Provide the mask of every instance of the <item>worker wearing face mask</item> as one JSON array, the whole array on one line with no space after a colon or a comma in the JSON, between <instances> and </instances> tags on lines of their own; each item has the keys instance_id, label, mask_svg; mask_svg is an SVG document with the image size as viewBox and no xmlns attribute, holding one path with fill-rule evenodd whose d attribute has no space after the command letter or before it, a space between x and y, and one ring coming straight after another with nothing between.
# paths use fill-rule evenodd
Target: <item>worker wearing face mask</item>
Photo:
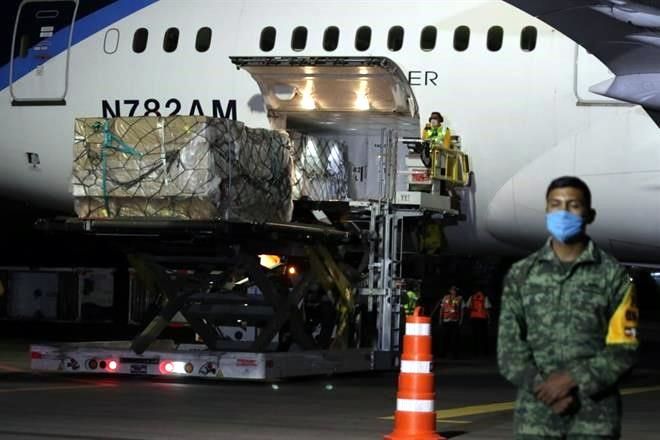
<instances>
[{"instance_id":1,"label":"worker wearing face mask","mask_svg":"<svg viewBox=\"0 0 660 440\"><path fill-rule=\"evenodd\" d=\"M445 148L450 148L451 144L451 133L449 128L444 125L444 117L438 112L433 112L430 117L429 120L424 129L422 137L424 140L428 140L435 144L441 145Z\"/></svg>"},{"instance_id":2,"label":"worker wearing face mask","mask_svg":"<svg viewBox=\"0 0 660 440\"><path fill-rule=\"evenodd\" d=\"M500 317L497 354L501 374L518 388L514 423L515 439L620 439L622 404L619 386L622 376L632 368L638 356L639 344L637 332L639 312L636 303L635 287L625 269L613 257L597 246L587 234L586 229L595 219L596 214L591 205L591 193L586 183L576 177L564 176L552 181L546 192L546 227L550 236L540 249L512 266L505 278Z\"/></svg>"}]
</instances>

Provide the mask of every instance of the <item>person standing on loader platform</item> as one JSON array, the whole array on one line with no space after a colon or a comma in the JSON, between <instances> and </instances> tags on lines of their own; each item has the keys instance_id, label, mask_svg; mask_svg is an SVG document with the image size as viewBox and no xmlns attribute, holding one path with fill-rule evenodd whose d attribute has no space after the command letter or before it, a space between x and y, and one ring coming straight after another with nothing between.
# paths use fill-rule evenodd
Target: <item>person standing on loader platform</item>
<instances>
[{"instance_id":1,"label":"person standing on loader platform","mask_svg":"<svg viewBox=\"0 0 660 440\"><path fill-rule=\"evenodd\" d=\"M431 141L432 143L440 145L446 148L450 148L451 144L451 132L449 128L443 125L444 119L440 112L433 112L429 118L428 122L424 128L422 135L422 139Z\"/></svg>"},{"instance_id":2,"label":"person standing on loader platform","mask_svg":"<svg viewBox=\"0 0 660 440\"><path fill-rule=\"evenodd\" d=\"M475 355L482 355L487 356L489 340L488 330L490 321L490 310L492 306L488 297L480 289L470 296L465 306L471 325L473 349Z\"/></svg>"},{"instance_id":3,"label":"person standing on loader platform","mask_svg":"<svg viewBox=\"0 0 660 440\"><path fill-rule=\"evenodd\" d=\"M622 406L618 385L622 376L632 368L638 357L639 345L637 336L638 318L635 287L626 271L614 258L598 247L586 233L586 227L594 221L596 212L591 208L591 194L587 185L579 178L567 176L553 180L546 191L546 226L550 234L544 246L526 258L514 264L505 277L497 347L498 363L502 375L519 388L514 415L514 429L517 439L620 439Z\"/></svg>"}]
</instances>

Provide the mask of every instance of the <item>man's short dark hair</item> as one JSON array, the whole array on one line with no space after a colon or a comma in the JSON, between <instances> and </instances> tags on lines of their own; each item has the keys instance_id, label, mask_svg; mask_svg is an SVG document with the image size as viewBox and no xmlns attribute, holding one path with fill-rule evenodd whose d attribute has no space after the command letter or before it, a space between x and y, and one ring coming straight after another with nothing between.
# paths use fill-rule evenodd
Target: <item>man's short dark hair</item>
<instances>
[{"instance_id":1,"label":"man's short dark hair","mask_svg":"<svg viewBox=\"0 0 660 440\"><path fill-rule=\"evenodd\" d=\"M546 194L546 200L552 190L559 188L564 188L569 187L579 189L583 194L586 203L588 208L591 208L591 192L589 188L585 182L578 178L573 176L563 176L553 180L548 187Z\"/></svg>"}]
</instances>

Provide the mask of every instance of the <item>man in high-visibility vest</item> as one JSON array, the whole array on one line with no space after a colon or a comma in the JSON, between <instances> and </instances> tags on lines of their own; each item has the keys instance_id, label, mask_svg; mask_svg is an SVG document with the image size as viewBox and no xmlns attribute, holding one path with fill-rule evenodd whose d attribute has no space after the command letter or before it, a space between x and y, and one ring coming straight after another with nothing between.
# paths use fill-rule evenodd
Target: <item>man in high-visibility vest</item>
<instances>
[{"instance_id":1,"label":"man in high-visibility vest","mask_svg":"<svg viewBox=\"0 0 660 440\"><path fill-rule=\"evenodd\" d=\"M491 304L489 299L481 290L477 290L477 292L470 296L465 306L471 325L473 348L475 355L488 355L488 328L490 320L490 314Z\"/></svg>"},{"instance_id":2,"label":"man in high-visibility vest","mask_svg":"<svg viewBox=\"0 0 660 440\"><path fill-rule=\"evenodd\" d=\"M404 309L406 315L412 315L417 304L419 299L419 293L412 287L406 291L403 305Z\"/></svg>"},{"instance_id":3,"label":"man in high-visibility vest","mask_svg":"<svg viewBox=\"0 0 660 440\"><path fill-rule=\"evenodd\" d=\"M457 358L459 354L460 336L460 327L463 317L463 299L458 293L457 286L451 286L448 294L446 294L433 310L439 310L439 317L438 321L441 331L441 343L439 353L441 358L449 353L453 358Z\"/></svg>"},{"instance_id":4,"label":"man in high-visibility vest","mask_svg":"<svg viewBox=\"0 0 660 440\"><path fill-rule=\"evenodd\" d=\"M440 112L432 112L422 134L422 138L425 140L430 140L433 144L438 144L446 148L450 148L451 144L451 132L449 128L443 125L444 119Z\"/></svg>"},{"instance_id":5,"label":"man in high-visibility vest","mask_svg":"<svg viewBox=\"0 0 660 440\"><path fill-rule=\"evenodd\" d=\"M449 159L446 153L437 148L451 149L451 130L444 124L444 117L438 112L433 111L422 133L422 139L430 141L431 156L436 157L437 163L432 158L432 175L436 175L439 171L439 175L447 177L448 169L453 169L453 167L449 167ZM448 191L448 181L440 180L440 193L446 195ZM433 152L435 151L440 153L436 156Z\"/></svg>"}]
</instances>

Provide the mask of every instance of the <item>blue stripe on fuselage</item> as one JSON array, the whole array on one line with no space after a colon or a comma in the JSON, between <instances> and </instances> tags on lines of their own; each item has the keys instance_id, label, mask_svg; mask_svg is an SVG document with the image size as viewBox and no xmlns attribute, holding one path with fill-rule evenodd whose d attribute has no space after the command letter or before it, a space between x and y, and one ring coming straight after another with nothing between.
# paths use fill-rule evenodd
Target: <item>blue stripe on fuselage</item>
<instances>
[{"instance_id":1,"label":"blue stripe on fuselage","mask_svg":"<svg viewBox=\"0 0 660 440\"><path fill-rule=\"evenodd\" d=\"M158 1L159 0L119 0L75 22L71 45L73 46L110 25ZM14 67L13 76L15 81L35 70L44 61L32 55L35 49L31 48L27 57L14 60ZM50 43L47 55L52 58L66 51L70 32L70 25L58 31L49 39ZM10 83L10 64L0 67L0 90L7 88Z\"/></svg>"}]
</instances>

